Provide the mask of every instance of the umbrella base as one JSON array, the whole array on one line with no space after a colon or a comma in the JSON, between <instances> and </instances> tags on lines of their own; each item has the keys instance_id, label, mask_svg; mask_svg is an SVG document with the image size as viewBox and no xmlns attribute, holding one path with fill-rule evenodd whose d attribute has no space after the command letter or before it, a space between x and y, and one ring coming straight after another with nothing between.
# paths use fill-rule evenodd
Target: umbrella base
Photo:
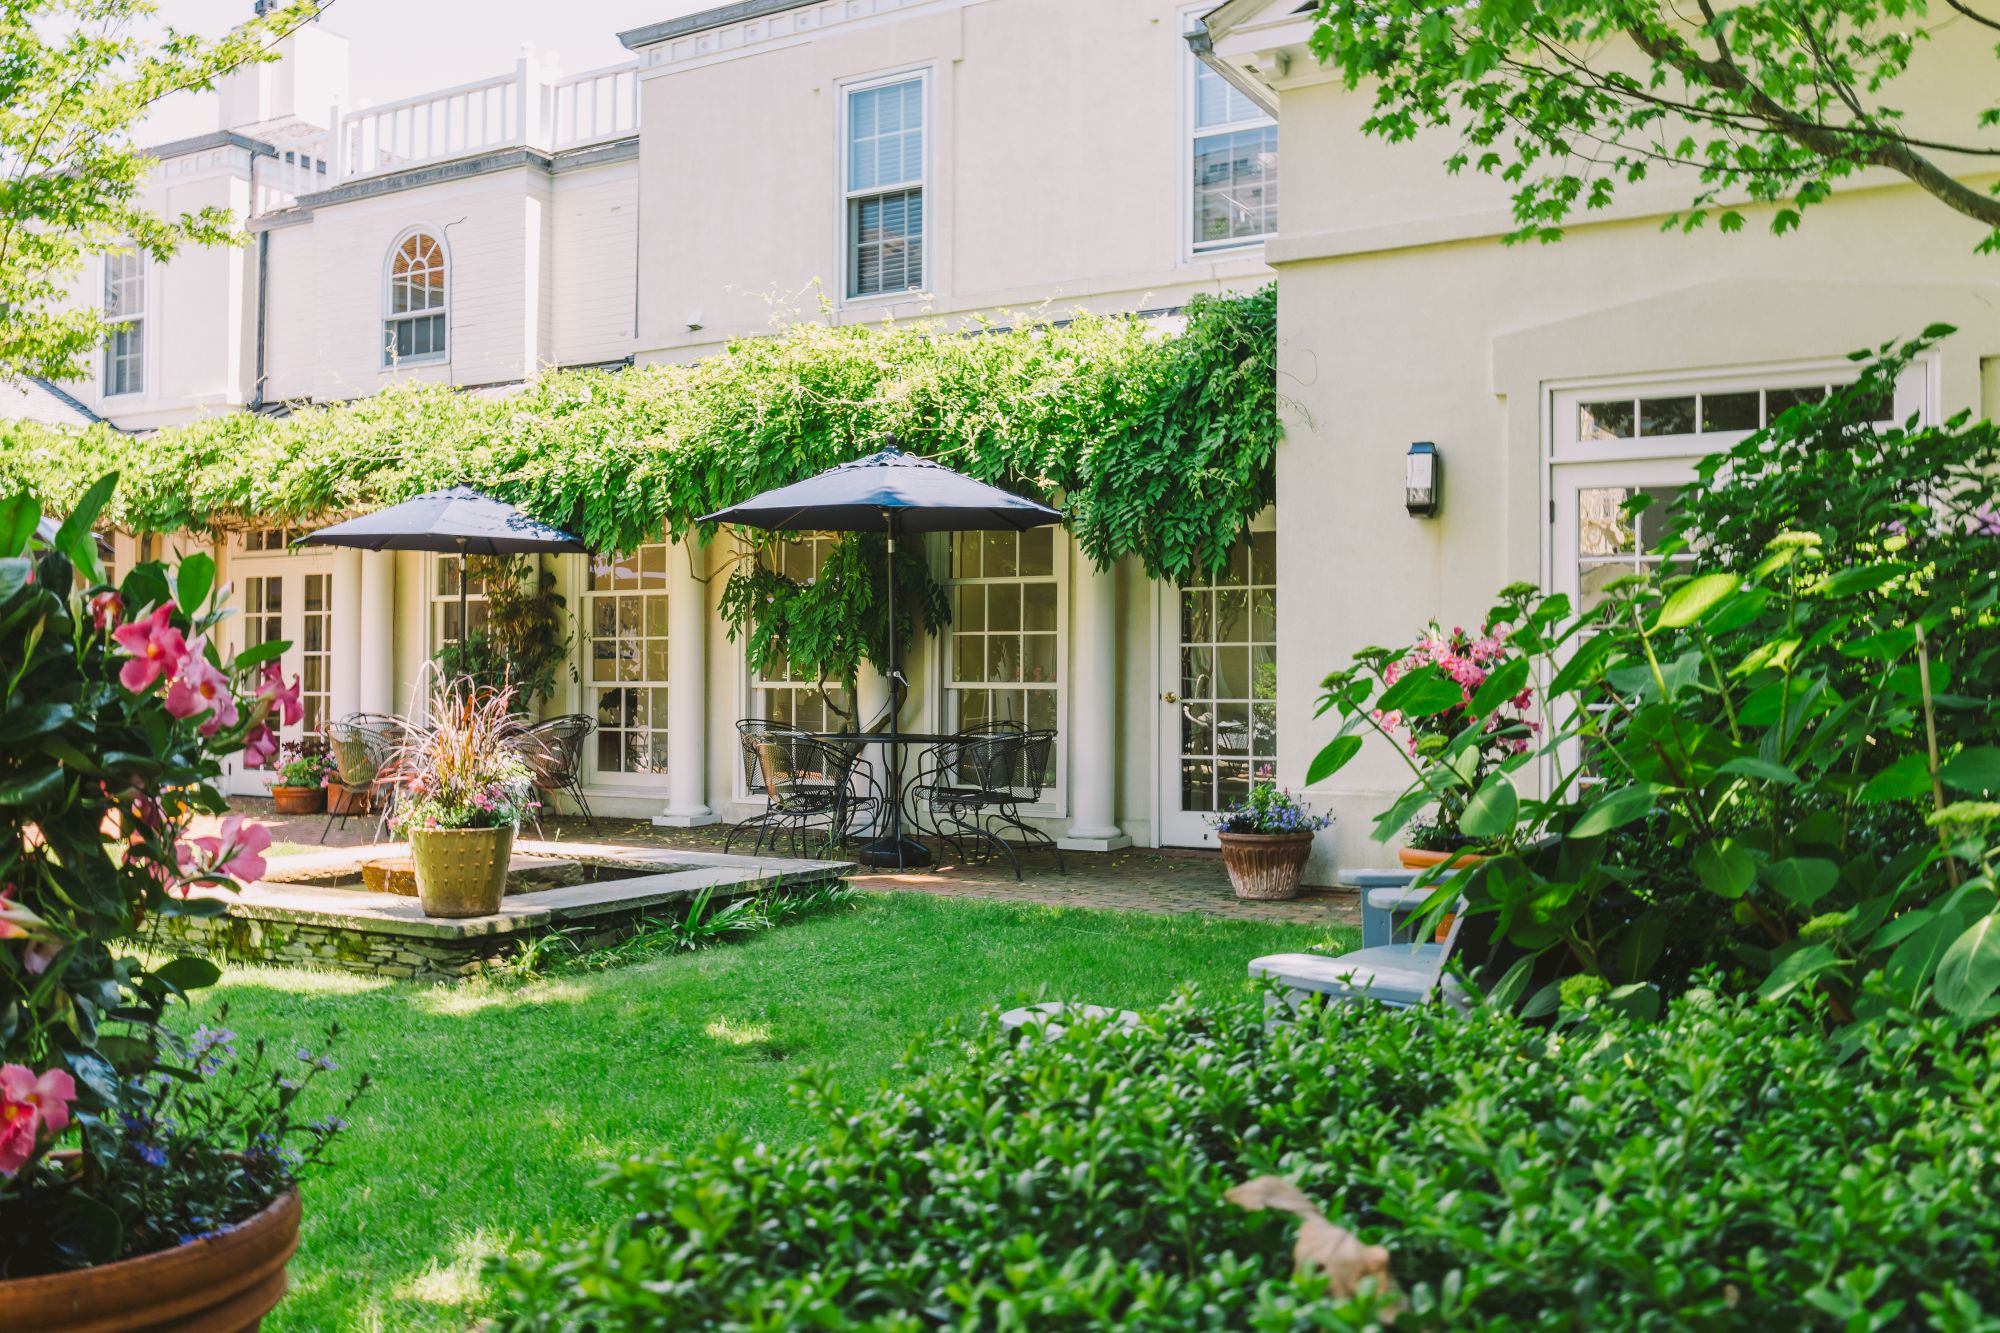
<instances>
[{"instance_id":1,"label":"umbrella base","mask_svg":"<svg viewBox=\"0 0 2000 1333\"><path fill-rule=\"evenodd\" d=\"M930 850L914 838L904 837L880 837L860 844L855 850L855 859L862 864L874 868L892 868L903 869L929 866L933 859Z\"/></svg>"}]
</instances>

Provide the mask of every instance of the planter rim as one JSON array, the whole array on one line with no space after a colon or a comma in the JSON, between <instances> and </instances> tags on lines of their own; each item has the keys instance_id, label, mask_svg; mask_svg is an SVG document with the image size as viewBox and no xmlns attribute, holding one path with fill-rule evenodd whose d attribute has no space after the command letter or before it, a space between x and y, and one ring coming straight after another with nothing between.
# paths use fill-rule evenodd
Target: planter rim
<instances>
[{"instance_id":1,"label":"planter rim","mask_svg":"<svg viewBox=\"0 0 2000 1333\"><path fill-rule=\"evenodd\" d=\"M1313 831L1299 831L1279 833L1265 833L1259 832L1245 833L1217 830L1218 839L1243 840L1254 840L1268 842L1303 840L1312 840L1318 835Z\"/></svg>"},{"instance_id":2,"label":"planter rim","mask_svg":"<svg viewBox=\"0 0 2000 1333\"><path fill-rule=\"evenodd\" d=\"M210 1268L268 1263L265 1241L273 1236L290 1238L278 1244L277 1262L281 1267L295 1251L303 1203L296 1183L256 1213L227 1227L220 1234L169 1248L85 1268L0 1281L0 1310L22 1315L65 1314L73 1316L116 1311L130 1295L129 1283L152 1280L164 1285L187 1282Z\"/></svg>"},{"instance_id":3,"label":"planter rim","mask_svg":"<svg viewBox=\"0 0 2000 1333\"><path fill-rule=\"evenodd\" d=\"M504 825L460 828L433 828L421 827L408 830L410 836L468 835L477 834L490 835L508 831L518 834L520 828L519 824L502 824Z\"/></svg>"}]
</instances>

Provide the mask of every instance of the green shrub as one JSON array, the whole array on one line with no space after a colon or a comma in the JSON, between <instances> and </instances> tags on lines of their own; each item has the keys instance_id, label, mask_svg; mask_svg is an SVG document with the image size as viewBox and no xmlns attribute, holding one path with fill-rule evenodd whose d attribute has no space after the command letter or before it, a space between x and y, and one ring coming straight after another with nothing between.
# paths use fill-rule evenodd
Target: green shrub
<instances>
[{"instance_id":1,"label":"green shrub","mask_svg":"<svg viewBox=\"0 0 2000 1333\"><path fill-rule=\"evenodd\" d=\"M857 1104L810 1077L799 1091L827 1128L817 1141L782 1152L730 1137L691 1157L628 1160L607 1177L626 1219L593 1234L550 1241L497 1267L505 1330L672 1328L1347 1328L1370 1323L1372 1294L1340 1301L1290 1272L1291 1222L1226 1204L1225 1188L1267 1171L1294 1180L1336 1221L1389 1248L1409 1306L1397 1329L1993 1325L1981 1310L2000 1310L2000 1235L1993 1226L1994 1034L1971 1038L1924 1020L1867 1029L1841 1059L1804 1004L1760 1004L1693 991L1653 1024L1632 1023L1589 999L1559 1027L1530 1027L1493 1005L1467 1015L1339 1005L1302 1024L1268 1026L1260 1002L1180 995L1128 1032L1087 1024L1049 1041L987 1023L943 1034L913 1054L895 1082Z\"/></svg>"}]
</instances>

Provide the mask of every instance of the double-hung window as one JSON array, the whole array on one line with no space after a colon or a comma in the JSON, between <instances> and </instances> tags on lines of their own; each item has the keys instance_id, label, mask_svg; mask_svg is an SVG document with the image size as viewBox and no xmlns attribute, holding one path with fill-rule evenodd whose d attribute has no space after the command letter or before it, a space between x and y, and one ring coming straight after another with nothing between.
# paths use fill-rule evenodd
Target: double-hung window
<instances>
[{"instance_id":1,"label":"double-hung window","mask_svg":"<svg viewBox=\"0 0 2000 1333\"><path fill-rule=\"evenodd\" d=\"M144 254L134 249L109 252L104 257L104 318L113 327L105 350L104 392L106 396L143 393L145 385L144 362L146 310Z\"/></svg>"},{"instance_id":2,"label":"double-hung window","mask_svg":"<svg viewBox=\"0 0 2000 1333\"><path fill-rule=\"evenodd\" d=\"M924 288L925 190L925 79L920 75L846 89L844 159L846 296L858 299Z\"/></svg>"},{"instance_id":3,"label":"double-hung window","mask_svg":"<svg viewBox=\"0 0 2000 1333\"><path fill-rule=\"evenodd\" d=\"M1276 230L1278 197L1277 126L1255 103L1190 51L1188 58L1193 64L1191 133L1191 249L1197 253L1254 243Z\"/></svg>"},{"instance_id":4,"label":"double-hung window","mask_svg":"<svg viewBox=\"0 0 2000 1333\"><path fill-rule=\"evenodd\" d=\"M946 664L946 698L953 730L1003 723L1059 733L1041 782L1054 789L1063 770L1061 725L1065 654L1063 576L1054 528L1044 527L1018 532L999 531L955 533L951 540L950 591L952 603L951 645Z\"/></svg>"},{"instance_id":5,"label":"double-hung window","mask_svg":"<svg viewBox=\"0 0 2000 1333\"><path fill-rule=\"evenodd\" d=\"M664 543L646 543L635 552L618 557L598 556L591 559L584 597L588 688L598 726L594 774L601 780L615 775L642 776L668 771L668 561L680 553Z\"/></svg>"}]
</instances>

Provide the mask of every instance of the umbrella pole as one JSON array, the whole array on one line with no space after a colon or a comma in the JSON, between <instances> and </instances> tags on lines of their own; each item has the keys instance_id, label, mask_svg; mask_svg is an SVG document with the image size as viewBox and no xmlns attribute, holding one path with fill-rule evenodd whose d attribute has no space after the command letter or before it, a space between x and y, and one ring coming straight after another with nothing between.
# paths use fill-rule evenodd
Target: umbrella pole
<instances>
[{"instance_id":1,"label":"umbrella pole","mask_svg":"<svg viewBox=\"0 0 2000 1333\"><path fill-rule=\"evenodd\" d=\"M459 632L458 651L460 674L466 681L465 689L470 697L470 685L468 674L469 627L468 616L468 567L465 538L459 538L458 542L459 580Z\"/></svg>"},{"instance_id":2,"label":"umbrella pole","mask_svg":"<svg viewBox=\"0 0 2000 1333\"><path fill-rule=\"evenodd\" d=\"M898 513L892 508L885 511L888 632L887 662L890 697L890 731L900 733L900 708L898 646L899 637L895 609L895 568ZM891 790L894 794L889 833L898 869L906 868L902 821L903 809L902 773L903 753L900 744L891 744Z\"/></svg>"}]
</instances>

